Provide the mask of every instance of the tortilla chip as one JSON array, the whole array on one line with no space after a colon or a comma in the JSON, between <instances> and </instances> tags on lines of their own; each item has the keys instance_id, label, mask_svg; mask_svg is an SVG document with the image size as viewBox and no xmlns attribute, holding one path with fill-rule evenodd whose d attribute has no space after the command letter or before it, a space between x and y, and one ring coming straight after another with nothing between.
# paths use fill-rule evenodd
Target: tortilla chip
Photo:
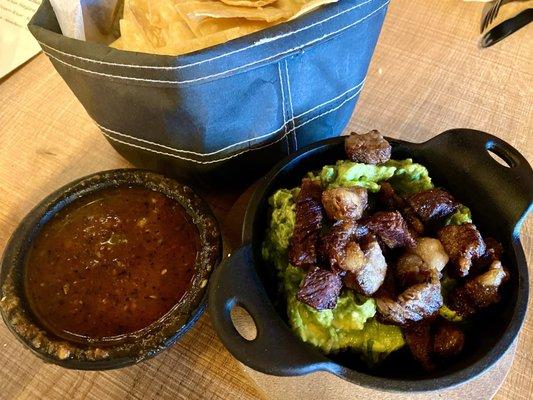
<instances>
[{"instance_id":1,"label":"tortilla chip","mask_svg":"<svg viewBox=\"0 0 533 400\"><path fill-rule=\"evenodd\" d=\"M116 40L109 44L109 47L115 48L120 50L124 50L122 41L122 37L121 37L117 39Z\"/></svg>"},{"instance_id":2,"label":"tortilla chip","mask_svg":"<svg viewBox=\"0 0 533 400\"><path fill-rule=\"evenodd\" d=\"M339 0L277 0L276 6L290 14L288 20L292 20L317 8L325 4L333 3Z\"/></svg>"},{"instance_id":3,"label":"tortilla chip","mask_svg":"<svg viewBox=\"0 0 533 400\"><path fill-rule=\"evenodd\" d=\"M253 30L245 29L238 27L208 35L188 40L177 42L167 47L158 49L158 54L175 55L180 55L204 49L209 47L228 42L229 41L246 35L253 32Z\"/></svg>"},{"instance_id":4,"label":"tortilla chip","mask_svg":"<svg viewBox=\"0 0 533 400\"><path fill-rule=\"evenodd\" d=\"M253 32L267 28L273 25L273 23L262 21L247 20L243 18L205 18L199 23L198 27L201 34L203 36L209 35L221 31L237 28L241 28L242 31Z\"/></svg>"},{"instance_id":5,"label":"tortilla chip","mask_svg":"<svg viewBox=\"0 0 533 400\"><path fill-rule=\"evenodd\" d=\"M176 56L192 52L223 43L295 18L320 6L338 0L174 0L124 0L124 13L120 23L121 37L110 45L118 49Z\"/></svg>"},{"instance_id":6,"label":"tortilla chip","mask_svg":"<svg viewBox=\"0 0 533 400\"><path fill-rule=\"evenodd\" d=\"M271 4L276 2L278 0L219 0L228 5L234 6L251 7L260 7Z\"/></svg>"},{"instance_id":7,"label":"tortilla chip","mask_svg":"<svg viewBox=\"0 0 533 400\"><path fill-rule=\"evenodd\" d=\"M255 8L245 7L229 6L223 3L216 1L189 1L191 2L177 3L176 5L181 15L190 18L212 17L213 18L244 18L248 20L256 20L270 22L278 21L285 18L289 18L292 14L290 12L274 7Z\"/></svg>"},{"instance_id":8,"label":"tortilla chip","mask_svg":"<svg viewBox=\"0 0 533 400\"><path fill-rule=\"evenodd\" d=\"M267 28L273 25L273 23L262 21L254 21L241 18L209 18L188 18L187 21L191 30L195 33L197 37L201 37L223 31L236 28L242 28L243 31L252 32Z\"/></svg>"},{"instance_id":9,"label":"tortilla chip","mask_svg":"<svg viewBox=\"0 0 533 400\"><path fill-rule=\"evenodd\" d=\"M136 24L130 21L125 20L121 19L119 23L120 27L121 35L120 41L121 40L122 49L126 50L142 52L148 53L152 53L156 54L156 49L150 42L145 35L142 29Z\"/></svg>"},{"instance_id":10,"label":"tortilla chip","mask_svg":"<svg viewBox=\"0 0 533 400\"><path fill-rule=\"evenodd\" d=\"M184 39L190 39L196 37L186 23L180 16L176 9L174 0L128 0L129 9L133 17L132 22L136 22L144 32L147 38L154 47L165 47L170 43L169 40Z\"/></svg>"},{"instance_id":11,"label":"tortilla chip","mask_svg":"<svg viewBox=\"0 0 533 400\"><path fill-rule=\"evenodd\" d=\"M289 19L290 20L297 18L302 15L310 12L318 8L323 5L337 2L339 0L309 0L311 1L306 1L302 2L301 6L298 11L293 14Z\"/></svg>"}]
</instances>

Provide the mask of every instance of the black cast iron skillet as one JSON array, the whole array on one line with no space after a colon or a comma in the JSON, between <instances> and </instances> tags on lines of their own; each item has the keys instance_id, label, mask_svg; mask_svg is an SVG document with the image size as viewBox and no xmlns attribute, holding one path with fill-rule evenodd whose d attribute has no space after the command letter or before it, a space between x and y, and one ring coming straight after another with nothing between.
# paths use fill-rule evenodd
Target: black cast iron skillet
<instances>
[{"instance_id":1,"label":"black cast iron skillet","mask_svg":"<svg viewBox=\"0 0 533 400\"><path fill-rule=\"evenodd\" d=\"M420 391L441 389L462 383L484 372L502 356L516 338L525 316L528 297L528 271L519 235L523 220L532 207L533 191L533 171L524 157L509 144L494 136L478 131L463 129L457 129L445 132L426 142L419 144L390 139L395 159L411 158L427 167L435 184L446 188L458 199L471 208L475 223L484 235L496 237L503 244L505 251L504 263L511 271L511 278L503 290L501 303L474 320L467 335L467 344L460 358L430 374L420 370L405 348L391 355L378 367L370 368L358 361L357 357L345 352L327 356L299 340L291 331L286 319L285 308L277 293L274 268L263 262L261 255L261 246L267 226L269 196L278 189L296 187L307 172L345 158L343 137L318 142L285 159L262 179L247 208L243 230L243 245L221 264L210 281L209 310L216 330L223 343L237 359L252 368L267 374L287 376L301 375L316 371L327 371L358 385L393 391ZM239 334L231 321L230 312L237 304L247 310L256 324L257 337L249 342ZM507 163L508 167L500 164L491 157L489 150Z\"/></svg>"}]
</instances>

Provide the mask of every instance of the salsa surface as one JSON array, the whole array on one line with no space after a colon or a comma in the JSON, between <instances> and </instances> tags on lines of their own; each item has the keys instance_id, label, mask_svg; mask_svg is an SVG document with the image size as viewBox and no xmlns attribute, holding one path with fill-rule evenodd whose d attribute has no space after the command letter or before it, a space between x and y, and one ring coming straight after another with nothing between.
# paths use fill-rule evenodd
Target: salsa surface
<instances>
[{"instance_id":1,"label":"salsa surface","mask_svg":"<svg viewBox=\"0 0 533 400\"><path fill-rule=\"evenodd\" d=\"M122 187L105 189L80 198L61 210L45 225L33 244L28 256L26 267L26 292L31 308L41 323L58 336L65 338L101 338L134 332L146 327L161 317L177 304L191 286L196 258L201 244L196 226L189 220L185 210L178 202L160 193L141 187Z\"/></svg>"}]
</instances>

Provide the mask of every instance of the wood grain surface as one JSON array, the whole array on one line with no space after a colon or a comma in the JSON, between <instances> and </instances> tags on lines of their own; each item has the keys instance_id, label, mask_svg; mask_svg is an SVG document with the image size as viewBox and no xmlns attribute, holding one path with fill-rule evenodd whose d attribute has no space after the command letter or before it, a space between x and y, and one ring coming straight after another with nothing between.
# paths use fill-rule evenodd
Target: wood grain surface
<instances>
[{"instance_id":1,"label":"wood grain surface","mask_svg":"<svg viewBox=\"0 0 533 400\"><path fill-rule=\"evenodd\" d=\"M414 141L423 141L449 128L464 127L484 130L505 139L522 152L529 161L533 163L533 26L529 26L489 49L482 50L478 47L481 4L452 0L393 0L370 68L366 85L348 129L359 131L376 128L388 135ZM15 226L36 203L53 190L81 176L101 170L128 166L127 162L113 150L44 56L40 55L0 82L0 250L4 247ZM163 399L264 399L267 395L258 389L217 339L206 315L176 346L143 364L115 371L103 372L69 371L43 363L26 351L0 322L0 399ZM515 359L510 372L495 399L533 399L533 319L530 312L520 335ZM239 193L207 193L208 200L222 222ZM532 218L523 227L522 238L528 261L533 262ZM298 392L290 396L298 399Z\"/></svg>"}]
</instances>

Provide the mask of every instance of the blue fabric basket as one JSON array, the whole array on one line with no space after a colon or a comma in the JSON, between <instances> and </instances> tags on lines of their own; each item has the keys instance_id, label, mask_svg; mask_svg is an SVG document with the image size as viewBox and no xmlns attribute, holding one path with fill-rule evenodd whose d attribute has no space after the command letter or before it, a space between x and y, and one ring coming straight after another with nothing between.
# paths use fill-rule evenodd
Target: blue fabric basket
<instances>
[{"instance_id":1,"label":"blue fabric basket","mask_svg":"<svg viewBox=\"0 0 533 400\"><path fill-rule=\"evenodd\" d=\"M115 149L135 165L177 175L234 177L235 173L259 175L285 155L315 141L341 134L349 120L364 82L368 67L386 12L388 0L343 0L323 7L293 21L191 54L176 57L153 55L117 50L104 45L71 39L62 35L49 1L45 0L28 26L58 72Z\"/></svg>"}]
</instances>

